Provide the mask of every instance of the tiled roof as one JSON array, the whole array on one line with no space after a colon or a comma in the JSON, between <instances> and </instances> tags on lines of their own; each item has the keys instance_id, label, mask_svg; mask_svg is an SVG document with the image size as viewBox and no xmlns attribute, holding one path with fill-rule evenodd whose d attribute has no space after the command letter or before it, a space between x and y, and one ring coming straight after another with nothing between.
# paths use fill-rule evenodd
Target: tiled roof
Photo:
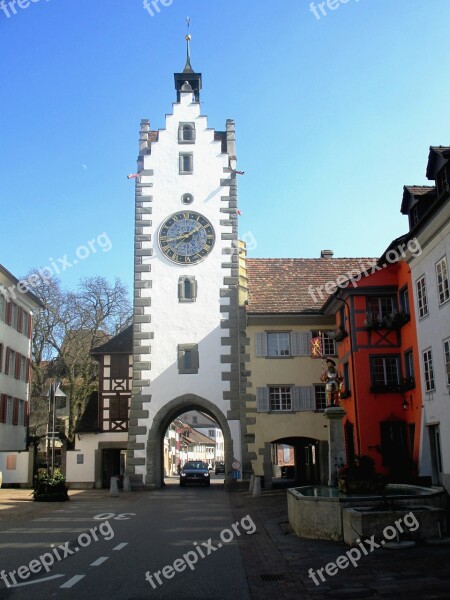
<instances>
[{"instance_id":1,"label":"tiled roof","mask_svg":"<svg viewBox=\"0 0 450 600\"><path fill-rule=\"evenodd\" d=\"M190 429L189 433L186 435L189 444L195 444L193 445L203 444L207 444L211 445L216 443L215 440L211 439L195 429Z\"/></svg>"},{"instance_id":2,"label":"tiled roof","mask_svg":"<svg viewBox=\"0 0 450 600\"><path fill-rule=\"evenodd\" d=\"M249 300L247 308L247 313L298 313L313 314L318 313L328 296L324 289L317 293L317 288L329 282L334 283L338 276L353 276L366 269L378 259L374 258L327 258L315 259L293 258L256 258L247 260L247 270L249 294ZM308 293L308 289L312 290L313 294Z\"/></svg>"},{"instance_id":3,"label":"tiled roof","mask_svg":"<svg viewBox=\"0 0 450 600\"><path fill-rule=\"evenodd\" d=\"M95 348L91 351L91 355L106 354L127 353L131 354L133 351L133 327L131 325L105 343Z\"/></svg>"},{"instance_id":4,"label":"tiled roof","mask_svg":"<svg viewBox=\"0 0 450 600\"><path fill-rule=\"evenodd\" d=\"M416 196L420 196L428 194L435 195L435 186L418 186L414 185L412 186L404 186L404 189L409 191L411 195Z\"/></svg>"}]
</instances>

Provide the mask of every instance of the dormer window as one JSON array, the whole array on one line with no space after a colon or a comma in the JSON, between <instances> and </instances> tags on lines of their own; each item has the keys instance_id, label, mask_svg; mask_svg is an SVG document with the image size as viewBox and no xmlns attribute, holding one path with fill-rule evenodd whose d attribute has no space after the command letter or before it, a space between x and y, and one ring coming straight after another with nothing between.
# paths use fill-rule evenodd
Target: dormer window
<instances>
[{"instance_id":1,"label":"dormer window","mask_svg":"<svg viewBox=\"0 0 450 600\"><path fill-rule=\"evenodd\" d=\"M436 181L438 194L439 197L445 193L449 191L450 183L449 168L447 163L437 173Z\"/></svg>"},{"instance_id":2,"label":"dormer window","mask_svg":"<svg viewBox=\"0 0 450 600\"><path fill-rule=\"evenodd\" d=\"M195 123L189 123L183 122L179 124L178 135L178 142L182 144L195 144Z\"/></svg>"},{"instance_id":3,"label":"dormer window","mask_svg":"<svg viewBox=\"0 0 450 600\"><path fill-rule=\"evenodd\" d=\"M418 203L417 203L411 208L409 216L410 220L410 229L411 229L416 225L419 220L419 214Z\"/></svg>"}]
</instances>

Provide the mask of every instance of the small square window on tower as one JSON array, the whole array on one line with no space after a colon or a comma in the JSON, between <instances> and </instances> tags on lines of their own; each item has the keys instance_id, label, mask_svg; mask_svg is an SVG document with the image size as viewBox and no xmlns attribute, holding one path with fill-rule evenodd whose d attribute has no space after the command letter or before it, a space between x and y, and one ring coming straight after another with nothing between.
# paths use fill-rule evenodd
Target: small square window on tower
<instances>
[{"instance_id":1,"label":"small square window on tower","mask_svg":"<svg viewBox=\"0 0 450 600\"><path fill-rule=\"evenodd\" d=\"M193 172L193 153L180 153L179 156L179 173L182 174L192 174Z\"/></svg>"},{"instance_id":2,"label":"small square window on tower","mask_svg":"<svg viewBox=\"0 0 450 600\"><path fill-rule=\"evenodd\" d=\"M178 132L178 142L181 144L195 144L195 124L191 122L187 123L188 122L180 122Z\"/></svg>"},{"instance_id":3,"label":"small square window on tower","mask_svg":"<svg viewBox=\"0 0 450 600\"><path fill-rule=\"evenodd\" d=\"M194 276L180 276L178 284L178 296L179 302L195 302L197 295L197 283Z\"/></svg>"},{"instance_id":4,"label":"small square window on tower","mask_svg":"<svg viewBox=\"0 0 450 600\"><path fill-rule=\"evenodd\" d=\"M198 374L199 366L199 359L198 344L178 344L178 370L180 374Z\"/></svg>"}]
</instances>

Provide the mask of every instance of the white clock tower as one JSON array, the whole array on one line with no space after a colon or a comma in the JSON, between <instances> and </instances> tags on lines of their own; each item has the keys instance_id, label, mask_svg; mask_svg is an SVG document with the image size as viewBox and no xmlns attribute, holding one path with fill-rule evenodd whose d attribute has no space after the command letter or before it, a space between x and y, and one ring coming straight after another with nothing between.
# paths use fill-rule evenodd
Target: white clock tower
<instances>
[{"instance_id":1,"label":"white clock tower","mask_svg":"<svg viewBox=\"0 0 450 600\"><path fill-rule=\"evenodd\" d=\"M230 480L232 460L242 461L240 394L239 389L239 344L237 194L234 121L227 119L225 132L208 128L207 118L201 114L200 95L203 77L192 69L190 61L190 36L187 36L187 61L183 72L174 74L177 97L172 114L166 115L166 128L153 132L147 119L141 122L138 164L139 175L136 182L133 348L133 390L130 413L127 459L127 470L133 488L153 489L163 484L163 436L170 422L181 413L194 409L207 413L217 421L224 435L227 478Z\"/></svg>"}]
</instances>

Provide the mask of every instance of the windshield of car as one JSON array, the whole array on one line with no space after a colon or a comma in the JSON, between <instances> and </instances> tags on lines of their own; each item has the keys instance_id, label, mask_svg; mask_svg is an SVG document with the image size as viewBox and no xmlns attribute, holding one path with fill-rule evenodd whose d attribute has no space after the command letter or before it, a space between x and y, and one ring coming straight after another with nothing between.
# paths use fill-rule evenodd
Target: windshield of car
<instances>
[{"instance_id":1,"label":"windshield of car","mask_svg":"<svg viewBox=\"0 0 450 600\"><path fill-rule=\"evenodd\" d=\"M183 469L203 469L201 470L208 469L208 468L207 464L203 462L188 462L184 465Z\"/></svg>"}]
</instances>

